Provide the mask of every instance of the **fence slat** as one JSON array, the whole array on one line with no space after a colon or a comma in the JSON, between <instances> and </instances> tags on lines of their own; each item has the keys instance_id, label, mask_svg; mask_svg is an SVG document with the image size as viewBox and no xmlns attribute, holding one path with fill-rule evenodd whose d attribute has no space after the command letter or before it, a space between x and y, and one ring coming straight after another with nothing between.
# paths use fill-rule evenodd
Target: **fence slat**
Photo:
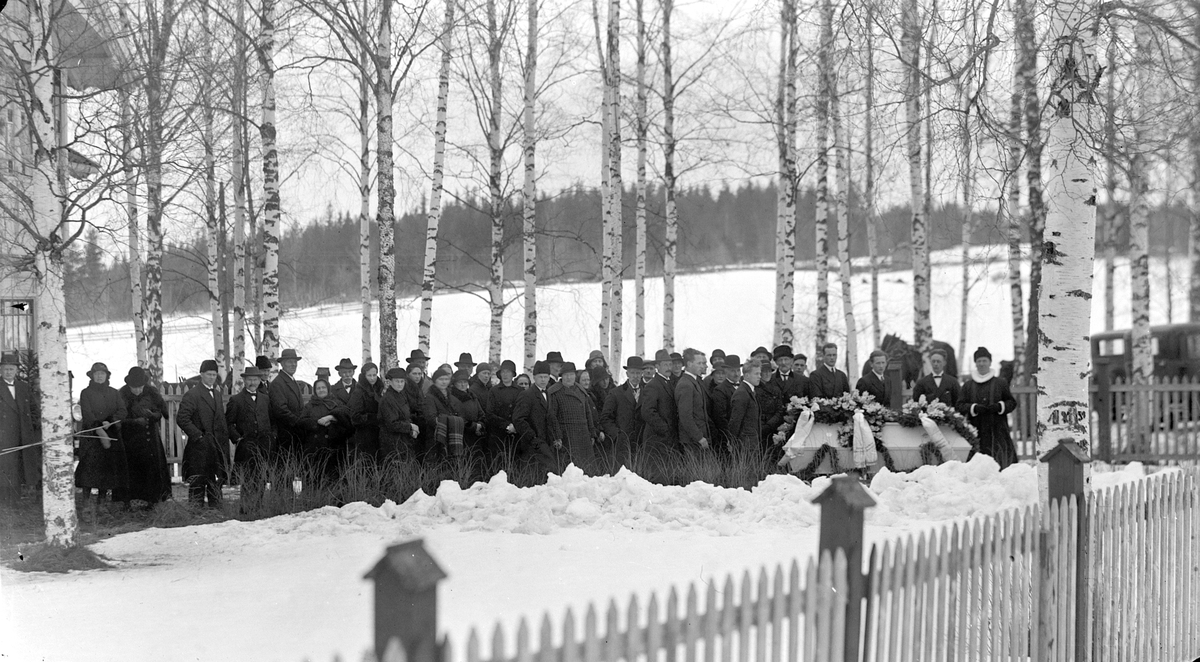
<instances>
[{"instance_id":1,"label":"fence slat","mask_svg":"<svg viewBox=\"0 0 1200 662\"><path fill-rule=\"evenodd\" d=\"M828 660L845 660L845 634L848 597L847 575L848 565L844 549L838 548L833 558L831 596L830 611L825 612L831 617L830 646L830 654ZM861 572L861 567L856 570Z\"/></svg>"},{"instance_id":2,"label":"fence slat","mask_svg":"<svg viewBox=\"0 0 1200 662\"><path fill-rule=\"evenodd\" d=\"M819 611L819 597L821 592L818 587L818 575L817 564L811 557L807 563L804 602L804 630L803 639L804 651L803 660L816 660L818 639L817 615Z\"/></svg>"},{"instance_id":3,"label":"fence slat","mask_svg":"<svg viewBox=\"0 0 1200 662\"><path fill-rule=\"evenodd\" d=\"M753 616L753 608L751 592L752 588L751 577L748 571L744 571L740 583L740 602L738 608L738 620L739 662L749 662L751 643L750 635Z\"/></svg>"},{"instance_id":4,"label":"fence slat","mask_svg":"<svg viewBox=\"0 0 1200 662\"><path fill-rule=\"evenodd\" d=\"M491 642L492 646L491 659L494 662L500 662L506 659L506 655L503 629L498 623L494 628Z\"/></svg>"},{"instance_id":5,"label":"fence slat","mask_svg":"<svg viewBox=\"0 0 1200 662\"><path fill-rule=\"evenodd\" d=\"M703 633L705 653L704 658L705 662L715 662L716 656L716 639L718 634L720 610L718 600L715 580L708 582L706 594L706 606L703 620L704 624Z\"/></svg>"},{"instance_id":6,"label":"fence slat","mask_svg":"<svg viewBox=\"0 0 1200 662\"><path fill-rule=\"evenodd\" d=\"M599 662L601 654L601 645L598 634L597 614L594 605L589 604L584 620L583 662Z\"/></svg>"},{"instance_id":7,"label":"fence slat","mask_svg":"<svg viewBox=\"0 0 1200 662\"><path fill-rule=\"evenodd\" d=\"M517 634L516 662L531 662L533 658L529 640L529 627L525 618L521 618L519 622ZM588 662L597 662L594 660L588 660Z\"/></svg>"},{"instance_id":8,"label":"fence slat","mask_svg":"<svg viewBox=\"0 0 1200 662\"><path fill-rule=\"evenodd\" d=\"M539 651L536 656L537 662L557 662L559 651L554 648L552 626L550 619L549 614L544 614L540 629Z\"/></svg>"},{"instance_id":9,"label":"fence slat","mask_svg":"<svg viewBox=\"0 0 1200 662\"><path fill-rule=\"evenodd\" d=\"M771 619L771 635L772 639L771 658L772 662L782 662L783 658L782 643L784 638L782 630L785 610L784 581L784 574L781 566L777 564L775 568L772 588Z\"/></svg>"},{"instance_id":10,"label":"fence slat","mask_svg":"<svg viewBox=\"0 0 1200 662\"><path fill-rule=\"evenodd\" d=\"M767 574L765 568L760 568L757 586L757 593L755 601L755 614L754 618L755 628L755 662L767 662L768 641L767 636L767 624L769 620L769 587Z\"/></svg>"},{"instance_id":11,"label":"fence slat","mask_svg":"<svg viewBox=\"0 0 1200 662\"><path fill-rule=\"evenodd\" d=\"M823 661L833 659L831 653L832 624L826 615L832 615L833 571L833 562L828 550L821 553L817 568L818 574L815 593L815 603L813 613L815 625L815 647L814 656L810 659Z\"/></svg>"},{"instance_id":12,"label":"fence slat","mask_svg":"<svg viewBox=\"0 0 1200 662\"><path fill-rule=\"evenodd\" d=\"M645 643L646 642L647 662L658 662L659 654L663 647L663 635L661 622L659 618L658 597L652 593L647 606L647 623Z\"/></svg>"},{"instance_id":13,"label":"fence slat","mask_svg":"<svg viewBox=\"0 0 1200 662\"><path fill-rule=\"evenodd\" d=\"M603 648L604 659L608 662L618 662L621 657L621 652L622 646L619 613L615 600L610 600L607 612L605 638L605 644Z\"/></svg>"},{"instance_id":14,"label":"fence slat","mask_svg":"<svg viewBox=\"0 0 1200 662\"><path fill-rule=\"evenodd\" d=\"M723 590L723 605L721 613L722 662L732 662L733 658L732 650L733 634L735 627L734 583L731 575L727 575ZM796 562L793 560L793 584L794 588L793 597L798 599L800 594L798 573ZM792 660L799 660L793 644ZM798 614L800 610L796 610L793 614ZM796 637L793 631L793 643ZM796 620L793 615L792 621Z\"/></svg>"},{"instance_id":15,"label":"fence slat","mask_svg":"<svg viewBox=\"0 0 1200 662\"><path fill-rule=\"evenodd\" d=\"M669 592L665 610L665 626L663 632L663 641L662 646L666 654L666 662L676 662L680 640L680 626L678 614L678 595L676 590L673 586Z\"/></svg>"},{"instance_id":16,"label":"fence slat","mask_svg":"<svg viewBox=\"0 0 1200 662\"><path fill-rule=\"evenodd\" d=\"M630 599L626 614L625 643L625 662L636 662L643 649L643 631L640 627L640 608L636 593Z\"/></svg>"},{"instance_id":17,"label":"fence slat","mask_svg":"<svg viewBox=\"0 0 1200 662\"><path fill-rule=\"evenodd\" d=\"M788 662L798 662L800 653L800 617L804 602L800 584L800 566L794 558L789 567L788 597L787 603L788 637L788 651L787 656ZM726 602L727 610L729 610L730 601L729 595L733 588L727 581ZM724 659L729 660L727 653ZM723 632L727 634L727 630L723 628Z\"/></svg>"}]
</instances>

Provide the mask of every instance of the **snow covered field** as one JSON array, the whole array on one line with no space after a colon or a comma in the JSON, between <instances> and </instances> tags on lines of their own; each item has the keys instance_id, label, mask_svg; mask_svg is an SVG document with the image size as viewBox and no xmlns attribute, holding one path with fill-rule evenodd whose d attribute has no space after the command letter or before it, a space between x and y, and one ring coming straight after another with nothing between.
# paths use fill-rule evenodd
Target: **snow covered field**
<instances>
[{"instance_id":1,"label":"snow covered field","mask_svg":"<svg viewBox=\"0 0 1200 662\"><path fill-rule=\"evenodd\" d=\"M774 304L774 268L748 268L680 276L676 282L676 346L710 350L716 347L745 356L757 345L770 344ZM333 366L344 355L359 362L361 313L358 304L328 306L287 312L280 323L284 346L296 348L304 358L299 369L299 377L310 381L318 366ZM539 356L556 349L578 363L598 346L599 283L553 285L539 289ZM1011 357L1010 293L1004 247L980 247L973 250L971 302L967 341L968 351L981 344L989 347L998 360ZM472 294L454 293L435 297L431 354L438 360L454 361L460 352L471 352L478 361L487 355L488 309L485 300ZM69 365L78 377L95 361L105 361L113 370L117 383L136 359L131 322L73 328L69 330ZM211 358L211 332L206 319L199 316L168 319L164 336L165 375L171 381L193 375L204 358ZM956 249L933 254L933 325L935 337L958 346L962 267ZM910 339L912 334L911 271L883 273L880 286L881 328ZM1175 261L1169 279L1163 262L1152 260L1152 324L1167 322L1166 287L1170 279L1176 319L1186 314L1186 260ZM799 351L812 347L815 315L815 271L797 273L796 325ZM506 300L514 299L504 318L503 356L521 363L523 323L522 300L515 289L505 292ZM859 272L853 282L860 354L864 358L871 339L868 275ZM662 280L647 279L647 353L661 347ZM405 300L398 311L398 335L402 357L417 344L419 300ZM1116 274L1117 328L1129 327L1128 262L1119 259ZM634 307L632 281L626 281L624 355L634 354ZM831 282L830 330L836 340L845 335L836 271ZM1097 261L1093 303L1093 329L1100 330L1103 320L1103 264ZM76 379L76 391L82 389L85 380Z\"/></svg>"},{"instance_id":2,"label":"snow covered field","mask_svg":"<svg viewBox=\"0 0 1200 662\"><path fill-rule=\"evenodd\" d=\"M372 586L361 578L391 543L420 536L449 574L440 592L442 629L460 647L472 625L487 630L498 620L512 628L522 615L537 619L546 611L556 623L568 606L581 616L588 602L625 601L635 592L641 598L694 582L723 581L726 574L809 559L817 550L819 510L809 501L828 484L823 478L810 487L792 476L772 476L752 491L717 488L700 482L684 487L659 487L630 474L589 478L572 469L543 486L517 489L500 477L466 490L445 482L434 496L418 493L404 503L375 508L359 503L248 523L234 521L174 529L151 529L113 537L93 547L116 564L117 569L65 575L0 573L0 659L71 661L243 660L293 662L331 660L336 652L353 661L371 644ZM1030 465L1015 465L1001 472L991 459L980 455L967 464L954 462L905 474L880 473L870 485L880 504L867 512L868 543L908 534L954 520L1037 502L1036 472ZM1096 488L1141 478L1142 466L1132 465L1120 471L1094 474Z\"/></svg>"}]
</instances>

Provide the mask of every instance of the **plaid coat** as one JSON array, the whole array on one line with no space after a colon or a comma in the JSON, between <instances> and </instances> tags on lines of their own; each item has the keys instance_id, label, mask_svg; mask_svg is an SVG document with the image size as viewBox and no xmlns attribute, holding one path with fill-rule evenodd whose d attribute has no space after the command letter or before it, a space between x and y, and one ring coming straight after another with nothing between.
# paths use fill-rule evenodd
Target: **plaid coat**
<instances>
[{"instance_id":1,"label":"plaid coat","mask_svg":"<svg viewBox=\"0 0 1200 662\"><path fill-rule=\"evenodd\" d=\"M550 390L548 406L548 424L551 440L561 440L565 448L569 450L572 462L582 469L590 466L594 457L593 450L593 443L597 433L597 421L588 395L576 385L565 387L560 384Z\"/></svg>"}]
</instances>

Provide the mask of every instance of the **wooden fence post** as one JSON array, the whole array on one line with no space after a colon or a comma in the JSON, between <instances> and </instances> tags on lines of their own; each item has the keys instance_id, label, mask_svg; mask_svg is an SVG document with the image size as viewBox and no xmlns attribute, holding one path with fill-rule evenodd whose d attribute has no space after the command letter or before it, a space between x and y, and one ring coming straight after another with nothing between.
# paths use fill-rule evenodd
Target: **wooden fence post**
<instances>
[{"instance_id":1,"label":"wooden fence post","mask_svg":"<svg viewBox=\"0 0 1200 662\"><path fill-rule=\"evenodd\" d=\"M863 524L865 509L876 504L875 500L856 478L838 475L827 489L812 501L821 507L819 555L829 552L830 558L834 557L837 549L843 549L847 563L847 605L846 609L844 659L848 662L858 662L861 624L862 600L867 592L866 581L862 568Z\"/></svg>"},{"instance_id":2,"label":"wooden fence post","mask_svg":"<svg viewBox=\"0 0 1200 662\"><path fill-rule=\"evenodd\" d=\"M1073 639L1075 643L1076 661L1083 662L1090 659L1091 640L1088 631L1091 619L1089 594L1091 553L1089 512L1087 495L1088 489L1085 467L1091 460L1075 441L1062 439L1059 444L1041 457L1040 461L1048 464L1048 491L1050 503L1065 498L1074 500L1077 506L1078 517L1076 534L1077 550L1074 582L1075 588L1075 622L1069 625L1074 628ZM1057 568L1055 574L1065 573L1066 568ZM1043 556L1043 561L1053 562L1055 558ZM1068 503L1065 499L1060 505L1065 509ZM1043 506L1049 508L1049 502Z\"/></svg>"},{"instance_id":3,"label":"wooden fence post","mask_svg":"<svg viewBox=\"0 0 1200 662\"><path fill-rule=\"evenodd\" d=\"M391 641L397 640L404 653L403 659L409 662L442 662L437 639L437 584L448 576L423 546L423 540L416 539L403 543L390 546L380 560L363 578L375 581L375 656L381 660L385 660Z\"/></svg>"},{"instance_id":4,"label":"wooden fence post","mask_svg":"<svg viewBox=\"0 0 1200 662\"><path fill-rule=\"evenodd\" d=\"M1106 462L1112 462L1112 427L1113 407L1110 375L1107 369L1103 368L1095 373L1096 395L1096 402L1095 409L1098 413L1098 451L1097 455Z\"/></svg>"}]
</instances>

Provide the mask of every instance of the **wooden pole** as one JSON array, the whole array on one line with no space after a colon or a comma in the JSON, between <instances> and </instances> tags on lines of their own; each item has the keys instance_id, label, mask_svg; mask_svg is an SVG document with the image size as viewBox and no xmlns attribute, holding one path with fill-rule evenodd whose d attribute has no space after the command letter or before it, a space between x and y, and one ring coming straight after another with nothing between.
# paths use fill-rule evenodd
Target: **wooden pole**
<instances>
[{"instance_id":1,"label":"wooden pole","mask_svg":"<svg viewBox=\"0 0 1200 662\"><path fill-rule=\"evenodd\" d=\"M862 570L863 522L865 508L875 506L875 500L856 478L848 476L835 477L830 487L812 501L821 507L819 554L824 555L828 550L830 558L834 558L837 548L843 550L847 563L847 597L844 642L844 659L848 662L858 662L860 646L862 603L866 590L866 578Z\"/></svg>"}]
</instances>

